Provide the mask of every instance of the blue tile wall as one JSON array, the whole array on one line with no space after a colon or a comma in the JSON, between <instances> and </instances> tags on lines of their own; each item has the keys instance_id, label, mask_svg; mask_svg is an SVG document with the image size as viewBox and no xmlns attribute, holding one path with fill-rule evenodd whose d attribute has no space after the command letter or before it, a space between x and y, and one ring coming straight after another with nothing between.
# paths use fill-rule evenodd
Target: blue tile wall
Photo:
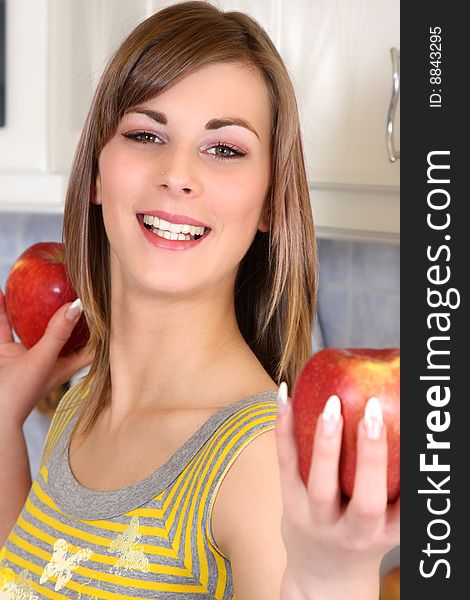
<instances>
[{"instance_id":1,"label":"blue tile wall","mask_svg":"<svg viewBox=\"0 0 470 600\"><path fill-rule=\"evenodd\" d=\"M325 345L333 347L400 347L400 247L396 244L389 244L322 239L318 241L320 265L318 315L323 334Z\"/></svg>"},{"instance_id":2,"label":"blue tile wall","mask_svg":"<svg viewBox=\"0 0 470 600\"><path fill-rule=\"evenodd\" d=\"M400 279L399 262L399 246L392 244L362 243L350 244L351 249L350 256L351 282L355 288L370 288L386 292L399 292Z\"/></svg>"},{"instance_id":3,"label":"blue tile wall","mask_svg":"<svg viewBox=\"0 0 470 600\"><path fill-rule=\"evenodd\" d=\"M37 242L50 241L61 241L62 237L62 226L63 220L62 215L58 215L24 214L20 220L21 241L21 245L25 248Z\"/></svg>"}]
</instances>

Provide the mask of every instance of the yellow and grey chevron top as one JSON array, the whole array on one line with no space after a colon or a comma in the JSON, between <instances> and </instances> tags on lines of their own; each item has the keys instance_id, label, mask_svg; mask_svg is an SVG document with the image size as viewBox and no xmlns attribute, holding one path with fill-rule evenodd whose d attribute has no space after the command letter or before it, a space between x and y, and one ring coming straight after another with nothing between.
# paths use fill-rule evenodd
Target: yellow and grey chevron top
<instances>
[{"instance_id":1,"label":"yellow and grey chevron top","mask_svg":"<svg viewBox=\"0 0 470 600\"><path fill-rule=\"evenodd\" d=\"M148 477L128 487L104 492L83 488L72 474L68 460L67 443L81 406L89 390L79 381L68 391L57 408L45 442L40 470L23 509L0 554L0 598L35 600L41 598L91 599L154 598L165 600L215 599L225 600L234 599L234 594L230 562L217 547L211 533L211 512L218 489L226 473L244 447L260 434L274 428L276 412L275 392L265 392L228 405L212 415L167 462Z\"/></svg>"}]
</instances>

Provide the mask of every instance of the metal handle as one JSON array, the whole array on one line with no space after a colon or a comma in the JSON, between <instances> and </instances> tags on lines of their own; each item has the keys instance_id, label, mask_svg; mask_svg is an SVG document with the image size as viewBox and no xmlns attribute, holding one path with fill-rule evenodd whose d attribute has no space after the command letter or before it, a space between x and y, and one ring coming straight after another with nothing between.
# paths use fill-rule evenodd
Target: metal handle
<instances>
[{"instance_id":1,"label":"metal handle","mask_svg":"<svg viewBox=\"0 0 470 600\"><path fill-rule=\"evenodd\" d=\"M387 122L387 133L386 138L389 161L394 162L400 158L400 151L395 149L394 145L393 136L394 119L398 101L400 85L400 51L393 47L390 51L391 53L393 76L393 82L392 93L389 108Z\"/></svg>"}]
</instances>

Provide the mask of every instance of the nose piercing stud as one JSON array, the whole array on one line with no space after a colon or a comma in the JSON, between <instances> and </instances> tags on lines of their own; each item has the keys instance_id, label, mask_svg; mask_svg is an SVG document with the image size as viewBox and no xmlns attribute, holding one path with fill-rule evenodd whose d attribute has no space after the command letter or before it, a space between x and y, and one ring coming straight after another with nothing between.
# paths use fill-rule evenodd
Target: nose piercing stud
<instances>
[{"instance_id":1,"label":"nose piercing stud","mask_svg":"<svg viewBox=\"0 0 470 600\"><path fill-rule=\"evenodd\" d=\"M161 171L162 176L164 173L165 175L165 171Z\"/></svg>"}]
</instances>

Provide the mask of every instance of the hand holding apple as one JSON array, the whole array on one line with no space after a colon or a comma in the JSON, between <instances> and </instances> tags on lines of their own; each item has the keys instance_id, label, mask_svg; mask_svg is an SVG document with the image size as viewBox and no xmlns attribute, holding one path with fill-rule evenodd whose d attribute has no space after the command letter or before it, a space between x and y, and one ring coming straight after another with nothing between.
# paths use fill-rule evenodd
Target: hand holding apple
<instances>
[{"instance_id":1,"label":"hand holding apple","mask_svg":"<svg viewBox=\"0 0 470 600\"><path fill-rule=\"evenodd\" d=\"M341 414L341 402L329 388L326 399L331 419L320 418L314 437L308 445L309 467L307 485L301 476L298 463L299 447L295 425L296 397L289 401L285 384L281 384L279 391L279 410L275 428L276 435L283 504L282 535L287 552L287 568L284 575L281 598L360 598L364 600L376 600L379 596L379 568L384 554L400 543L400 500L387 503L387 437L383 428L378 427L381 403L376 399L367 401L368 412L373 407L376 420L372 420L372 432L366 425L366 418L361 411L361 424L356 429L354 488L351 498L345 502L341 495L339 471L343 433L346 427L346 417ZM344 390L337 393L344 396Z\"/></svg>"},{"instance_id":2,"label":"hand holding apple","mask_svg":"<svg viewBox=\"0 0 470 600\"><path fill-rule=\"evenodd\" d=\"M73 374L89 364L93 357L93 352L89 352L86 347L59 358L60 351L71 334L80 316L80 310L75 309L75 315L70 320L70 309L73 303L67 303L54 313L42 338L29 351L22 343L14 341L12 328L6 312L4 296L0 288L0 415L3 428L20 427L36 405L60 385L70 380Z\"/></svg>"},{"instance_id":3,"label":"hand holding apple","mask_svg":"<svg viewBox=\"0 0 470 600\"><path fill-rule=\"evenodd\" d=\"M314 434L317 421L323 410L327 400L332 395L339 395L344 423L339 473L341 490L344 495L350 498L353 492L356 464L357 428L363 416L366 402L370 397L378 398L387 430L388 448L388 501L393 502L400 494L400 352L398 348L364 349L327 348L314 354L304 366L296 382L293 397L294 422L300 472L304 483L307 483L311 459Z\"/></svg>"},{"instance_id":4,"label":"hand holding apple","mask_svg":"<svg viewBox=\"0 0 470 600\"><path fill-rule=\"evenodd\" d=\"M76 299L77 295L71 284L64 263L64 245L59 242L39 242L29 247L18 257L11 270L6 282L6 309L10 324L25 347L30 348L36 344L43 335L50 319L60 306ZM61 357L86 345L89 337L88 329L83 314L75 327L70 337L60 352Z\"/></svg>"}]
</instances>

